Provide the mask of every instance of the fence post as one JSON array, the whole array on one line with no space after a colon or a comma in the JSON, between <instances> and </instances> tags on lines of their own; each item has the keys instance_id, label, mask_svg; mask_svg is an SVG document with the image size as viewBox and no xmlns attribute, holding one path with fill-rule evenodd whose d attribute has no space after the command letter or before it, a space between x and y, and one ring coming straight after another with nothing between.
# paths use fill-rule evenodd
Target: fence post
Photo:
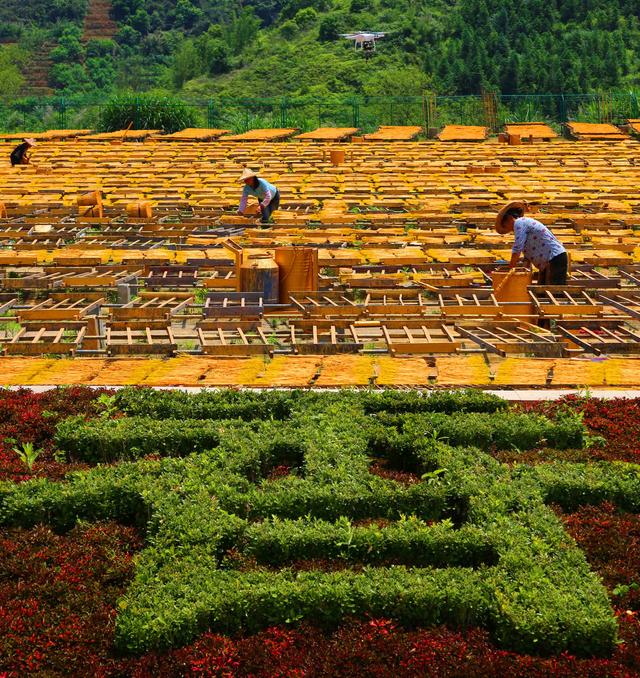
<instances>
[{"instance_id":1,"label":"fence post","mask_svg":"<svg viewBox=\"0 0 640 678\"><path fill-rule=\"evenodd\" d=\"M568 122L568 118L566 102L564 94L560 94L560 122L564 123Z\"/></svg>"},{"instance_id":2,"label":"fence post","mask_svg":"<svg viewBox=\"0 0 640 678\"><path fill-rule=\"evenodd\" d=\"M287 128L287 101L286 97L282 97L280 103L280 108L281 128Z\"/></svg>"},{"instance_id":3,"label":"fence post","mask_svg":"<svg viewBox=\"0 0 640 678\"><path fill-rule=\"evenodd\" d=\"M134 113L133 128L137 130L138 129L140 129L139 120L139 97L136 97L134 108Z\"/></svg>"},{"instance_id":4,"label":"fence post","mask_svg":"<svg viewBox=\"0 0 640 678\"><path fill-rule=\"evenodd\" d=\"M352 126L355 128L360 128L359 117L359 103L355 97L352 101L352 106L353 122Z\"/></svg>"},{"instance_id":5,"label":"fence post","mask_svg":"<svg viewBox=\"0 0 640 678\"><path fill-rule=\"evenodd\" d=\"M65 109L66 105L64 97L61 97L59 103L58 119L59 129L66 129L66 122L65 115L66 111Z\"/></svg>"}]
</instances>

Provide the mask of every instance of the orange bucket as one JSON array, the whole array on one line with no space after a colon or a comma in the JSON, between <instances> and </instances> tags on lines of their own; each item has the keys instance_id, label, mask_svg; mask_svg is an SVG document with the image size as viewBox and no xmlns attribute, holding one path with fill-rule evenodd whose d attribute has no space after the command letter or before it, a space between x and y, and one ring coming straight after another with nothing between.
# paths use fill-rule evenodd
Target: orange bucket
<instances>
[{"instance_id":1,"label":"orange bucket","mask_svg":"<svg viewBox=\"0 0 640 678\"><path fill-rule=\"evenodd\" d=\"M134 218L152 218L152 210L150 202L137 202L135 203L128 203L126 210L128 216Z\"/></svg>"},{"instance_id":2,"label":"orange bucket","mask_svg":"<svg viewBox=\"0 0 640 678\"><path fill-rule=\"evenodd\" d=\"M330 160L333 165L337 166L345 162L345 151L341 149L332 149L330 152Z\"/></svg>"},{"instance_id":3,"label":"orange bucket","mask_svg":"<svg viewBox=\"0 0 640 678\"><path fill-rule=\"evenodd\" d=\"M77 206L89 206L100 205L102 201L101 191L91 191L78 196L77 201Z\"/></svg>"}]
</instances>

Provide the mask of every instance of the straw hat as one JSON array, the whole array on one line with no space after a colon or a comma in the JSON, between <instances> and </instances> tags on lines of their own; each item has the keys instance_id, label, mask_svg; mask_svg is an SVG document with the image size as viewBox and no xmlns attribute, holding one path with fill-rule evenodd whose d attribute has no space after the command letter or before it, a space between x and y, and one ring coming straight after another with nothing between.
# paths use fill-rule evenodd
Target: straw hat
<instances>
[{"instance_id":1,"label":"straw hat","mask_svg":"<svg viewBox=\"0 0 640 678\"><path fill-rule=\"evenodd\" d=\"M507 212L512 209L522 209L525 214L528 209L528 204L524 201L511 201L500 210L496 218L495 223L495 230L499 233L504 235L507 231L503 227L503 220Z\"/></svg>"},{"instance_id":2,"label":"straw hat","mask_svg":"<svg viewBox=\"0 0 640 678\"><path fill-rule=\"evenodd\" d=\"M31 146L35 146L36 144L36 140L32 138L24 138L23 141L27 143Z\"/></svg>"},{"instance_id":3,"label":"straw hat","mask_svg":"<svg viewBox=\"0 0 640 678\"><path fill-rule=\"evenodd\" d=\"M244 167L242 174L239 180L241 182L246 181L244 180L251 178L256 177L259 175L257 173L252 170L248 167Z\"/></svg>"}]
</instances>

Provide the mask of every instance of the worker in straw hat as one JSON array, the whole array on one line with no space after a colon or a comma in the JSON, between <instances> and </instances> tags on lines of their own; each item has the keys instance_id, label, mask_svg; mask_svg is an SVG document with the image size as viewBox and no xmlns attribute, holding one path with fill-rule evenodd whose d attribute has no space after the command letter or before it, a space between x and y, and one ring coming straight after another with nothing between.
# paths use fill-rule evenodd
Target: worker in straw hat
<instances>
[{"instance_id":1,"label":"worker in straw hat","mask_svg":"<svg viewBox=\"0 0 640 678\"><path fill-rule=\"evenodd\" d=\"M249 196L257 197L262 223L268 223L271 217L272 212L279 208L280 201L280 195L278 190L275 186L263 179L258 177L257 173L245 166L240 179L245 184L242 194L240 204L238 210L238 214L244 214Z\"/></svg>"},{"instance_id":2,"label":"worker in straw hat","mask_svg":"<svg viewBox=\"0 0 640 678\"><path fill-rule=\"evenodd\" d=\"M522 256L536 266L539 270L538 279L538 284L555 285L565 285L567 281L568 259L566 250L562 244L545 225L535 219L525 216L527 209L527 203L523 201L513 201L504 206L497 215L495 223L495 230L502 235L513 232L515 236L511 259L509 265L511 269L515 268Z\"/></svg>"},{"instance_id":3,"label":"worker in straw hat","mask_svg":"<svg viewBox=\"0 0 640 678\"><path fill-rule=\"evenodd\" d=\"M15 148L10 155L11 166L20 165L26 165L30 163L29 150L36 145L36 141L32 138L25 138L22 143Z\"/></svg>"}]
</instances>

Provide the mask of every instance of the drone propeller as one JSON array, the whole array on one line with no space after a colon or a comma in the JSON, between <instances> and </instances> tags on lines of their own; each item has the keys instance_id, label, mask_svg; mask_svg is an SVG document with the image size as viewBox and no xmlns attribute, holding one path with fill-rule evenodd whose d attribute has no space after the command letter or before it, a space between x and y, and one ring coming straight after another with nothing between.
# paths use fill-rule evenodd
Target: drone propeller
<instances>
[{"instance_id":1,"label":"drone propeller","mask_svg":"<svg viewBox=\"0 0 640 678\"><path fill-rule=\"evenodd\" d=\"M367 32L363 31L363 32L350 33L340 34L342 38L355 40L359 41L368 40L374 40L382 38L385 36L385 32Z\"/></svg>"}]
</instances>

